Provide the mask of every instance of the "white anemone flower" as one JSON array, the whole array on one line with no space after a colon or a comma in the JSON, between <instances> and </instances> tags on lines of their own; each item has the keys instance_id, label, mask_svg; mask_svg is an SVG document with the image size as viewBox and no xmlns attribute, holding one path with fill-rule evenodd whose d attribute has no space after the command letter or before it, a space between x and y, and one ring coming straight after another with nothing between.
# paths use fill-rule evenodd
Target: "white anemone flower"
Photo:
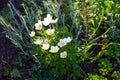
<instances>
[{"instance_id":1,"label":"white anemone flower","mask_svg":"<svg viewBox=\"0 0 120 80\"><path fill-rule=\"evenodd\" d=\"M66 40L67 44L68 43L72 41L72 38L71 37L67 37Z\"/></svg>"},{"instance_id":2,"label":"white anemone flower","mask_svg":"<svg viewBox=\"0 0 120 80\"><path fill-rule=\"evenodd\" d=\"M48 50L50 46L47 42L46 44L42 44L42 49L47 50Z\"/></svg>"},{"instance_id":3,"label":"white anemone flower","mask_svg":"<svg viewBox=\"0 0 120 80\"><path fill-rule=\"evenodd\" d=\"M57 23L58 19L56 18L57 19L52 19L52 16L49 14L47 14L47 18L46 16L42 22L44 26L47 26L51 23Z\"/></svg>"},{"instance_id":4,"label":"white anemone flower","mask_svg":"<svg viewBox=\"0 0 120 80\"><path fill-rule=\"evenodd\" d=\"M41 45L43 42L43 40L37 39L34 43L38 45Z\"/></svg>"},{"instance_id":5,"label":"white anemone flower","mask_svg":"<svg viewBox=\"0 0 120 80\"><path fill-rule=\"evenodd\" d=\"M49 36L50 35L54 34L54 31L56 30L52 29L47 29L46 32Z\"/></svg>"},{"instance_id":6,"label":"white anemone flower","mask_svg":"<svg viewBox=\"0 0 120 80\"><path fill-rule=\"evenodd\" d=\"M42 21L39 20L38 23L35 23L35 29L37 30L41 30L43 26L42 25Z\"/></svg>"},{"instance_id":7,"label":"white anemone flower","mask_svg":"<svg viewBox=\"0 0 120 80\"><path fill-rule=\"evenodd\" d=\"M57 46L51 46L50 52L53 53L57 53L59 51L59 47Z\"/></svg>"},{"instance_id":8,"label":"white anemone flower","mask_svg":"<svg viewBox=\"0 0 120 80\"><path fill-rule=\"evenodd\" d=\"M51 21L52 20L52 16L49 14L47 14L47 18Z\"/></svg>"},{"instance_id":9,"label":"white anemone flower","mask_svg":"<svg viewBox=\"0 0 120 80\"><path fill-rule=\"evenodd\" d=\"M67 52L65 51L60 53L60 58L66 58L67 56Z\"/></svg>"},{"instance_id":10,"label":"white anemone flower","mask_svg":"<svg viewBox=\"0 0 120 80\"><path fill-rule=\"evenodd\" d=\"M33 31L31 31L30 35L29 33L30 37L34 37L35 36L35 32Z\"/></svg>"},{"instance_id":11,"label":"white anemone flower","mask_svg":"<svg viewBox=\"0 0 120 80\"><path fill-rule=\"evenodd\" d=\"M64 39L60 39L60 43L59 41L58 46L62 47L66 45L67 43L65 37Z\"/></svg>"},{"instance_id":12,"label":"white anemone flower","mask_svg":"<svg viewBox=\"0 0 120 80\"><path fill-rule=\"evenodd\" d=\"M42 22L44 26L48 26L51 22L52 20L52 16L49 14L48 13L46 19L45 17L43 22L42 20Z\"/></svg>"}]
</instances>

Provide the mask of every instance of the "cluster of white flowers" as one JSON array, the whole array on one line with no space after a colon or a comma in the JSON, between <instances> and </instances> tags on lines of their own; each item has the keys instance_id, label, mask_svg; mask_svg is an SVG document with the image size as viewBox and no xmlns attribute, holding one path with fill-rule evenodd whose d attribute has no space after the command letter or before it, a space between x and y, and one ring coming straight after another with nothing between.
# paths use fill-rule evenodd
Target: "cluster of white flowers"
<instances>
[{"instance_id":1,"label":"cluster of white flowers","mask_svg":"<svg viewBox=\"0 0 120 80\"><path fill-rule=\"evenodd\" d=\"M66 45L73 40L72 39L71 37L67 37L67 38L60 39L60 41L59 41L57 46L51 46L50 52L53 53L57 53L58 52L60 48L58 47L62 47ZM67 56L67 52L65 51L60 53L60 58L66 58Z\"/></svg>"},{"instance_id":2,"label":"cluster of white flowers","mask_svg":"<svg viewBox=\"0 0 120 80\"><path fill-rule=\"evenodd\" d=\"M60 49L62 47L66 45L73 40L71 39L73 38L69 37L61 39L60 40L57 45L58 46L53 46L48 43L48 39L44 39L46 40L40 38L40 37L36 39L37 40L33 42L35 43L33 44L40 45L43 50L49 50L49 52L53 53L57 53ZM59 19L55 19L53 20L51 15L49 14L47 14L47 15L44 19L43 21L39 20L37 21L39 22L35 23L35 30L40 30L43 28L43 24L45 26L47 26L52 23L56 23L58 20ZM55 30L56 29L54 29L49 28L45 31L47 35L51 35L54 34ZM66 58L67 56L67 52L65 51L60 53L60 58ZM35 35L35 31L31 31L30 35L29 33L30 37L34 37Z\"/></svg>"},{"instance_id":3,"label":"cluster of white flowers","mask_svg":"<svg viewBox=\"0 0 120 80\"><path fill-rule=\"evenodd\" d=\"M39 22L35 23L35 30L41 30L43 28L43 24L45 26L47 26L52 23L57 23L58 19L56 18L57 19L52 19L52 16L49 14L47 14L47 18L46 16L43 21L39 20L37 21ZM49 35L55 34L54 33L55 30L50 28L46 30L46 33ZM35 31L31 31L30 36L30 37L34 37L35 35Z\"/></svg>"}]
</instances>

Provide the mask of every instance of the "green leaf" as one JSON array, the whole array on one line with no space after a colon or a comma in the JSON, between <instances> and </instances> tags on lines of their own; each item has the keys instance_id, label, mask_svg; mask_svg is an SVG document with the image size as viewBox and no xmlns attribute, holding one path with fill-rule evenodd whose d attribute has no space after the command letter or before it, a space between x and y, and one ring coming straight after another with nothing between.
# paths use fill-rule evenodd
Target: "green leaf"
<instances>
[{"instance_id":1,"label":"green leaf","mask_svg":"<svg viewBox=\"0 0 120 80\"><path fill-rule=\"evenodd\" d=\"M3 76L8 76L9 74L9 69L7 68L5 68L3 74Z\"/></svg>"},{"instance_id":2,"label":"green leaf","mask_svg":"<svg viewBox=\"0 0 120 80\"><path fill-rule=\"evenodd\" d=\"M10 74L12 78L21 77L21 75L19 71L15 68L11 71L11 73Z\"/></svg>"}]
</instances>

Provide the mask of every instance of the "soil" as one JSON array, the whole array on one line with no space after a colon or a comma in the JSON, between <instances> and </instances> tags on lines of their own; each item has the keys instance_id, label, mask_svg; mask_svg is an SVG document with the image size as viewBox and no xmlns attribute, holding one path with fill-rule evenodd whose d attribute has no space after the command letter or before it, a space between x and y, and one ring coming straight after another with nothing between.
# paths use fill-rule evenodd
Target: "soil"
<instances>
[{"instance_id":1,"label":"soil","mask_svg":"<svg viewBox=\"0 0 120 80\"><path fill-rule=\"evenodd\" d=\"M10 70L14 68L16 66L13 66L12 62L16 57L19 53L18 52L17 48L14 47L14 46L8 38L6 38L6 32L4 31L2 26L0 24L0 80L8 80L7 77L3 77L3 73L5 68L8 68ZM8 8L7 5L9 0L1 0L0 3L0 11L4 9L5 10L9 9ZM14 5L15 3L16 8L19 8L19 4L20 4L22 0L10 0L13 1ZM1 15L1 11L0 13ZM17 80L16 78L15 80Z\"/></svg>"},{"instance_id":2,"label":"soil","mask_svg":"<svg viewBox=\"0 0 120 80\"><path fill-rule=\"evenodd\" d=\"M0 29L0 80L2 80L4 79L1 79L2 73L4 69L5 67L6 69L6 67L10 69L11 67L12 69L11 62L13 59L17 54L17 49L14 47L13 46L10 41L11 40L9 40L5 37L6 33L6 32L1 29L1 26Z\"/></svg>"}]
</instances>

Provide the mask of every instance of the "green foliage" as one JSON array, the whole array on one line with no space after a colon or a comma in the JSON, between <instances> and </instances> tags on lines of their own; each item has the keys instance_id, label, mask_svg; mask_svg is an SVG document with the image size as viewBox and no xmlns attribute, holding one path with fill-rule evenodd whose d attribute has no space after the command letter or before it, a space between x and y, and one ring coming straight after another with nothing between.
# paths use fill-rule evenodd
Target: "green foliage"
<instances>
[{"instance_id":1,"label":"green foliage","mask_svg":"<svg viewBox=\"0 0 120 80\"><path fill-rule=\"evenodd\" d=\"M119 37L120 33L120 30L115 28L112 29L111 28L108 34L110 36L108 36L110 40L110 41L115 42L116 42L120 43L119 39L120 41L120 35Z\"/></svg>"},{"instance_id":2,"label":"green foliage","mask_svg":"<svg viewBox=\"0 0 120 80\"><path fill-rule=\"evenodd\" d=\"M114 71L112 75L111 76L112 78L116 80L120 80L120 71Z\"/></svg>"},{"instance_id":3,"label":"green foliage","mask_svg":"<svg viewBox=\"0 0 120 80\"><path fill-rule=\"evenodd\" d=\"M79 65L80 61L76 45L75 46L75 42L74 38L70 43L68 43L62 47L59 47L60 50L54 53L51 53L49 49L47 50L43 50L45 49L41 47L42 45L42 44L37 45L33 53L36 53L33 56L38 59L41 63L41 67L43 69L41 69L42 71L47 70L46 73L50 73L54 78L56 80L60 80L65 78L66 77L70 78L71 79L75 80L79 77L81 76ZM45 31L44 27L40 30L42 31L36 31L36 35L38 36L34 36L33 39L33 43L35 43L34 40L35 39L40 36L40 39L44 41L43 42L43 44L45 43L50 44L50 46L57 46L59 41L64 38L70 36L71 36L71 34L67 28L68 27L63 27L56 29L58 28L54 26L55 27L55 31L54 33L50 35L45 33L46 29ZM60 57L60 52L64 52L62 51L67 51L67 57L63 58ZM43 39L47 39L47 41L46 41ZM37 34L37 32L38 32L40 33ZM52 27L53 27L53 26L49 26Z\"/></svg>"},{"instance_id":4,"label":"green foliage","mask_svg":"<svg viewBox=\"0 0 120 80\"><path fill-rule=\"evenodd\" d=\"M10 71L8 68L5 68L3 74L3 76L8 76Z\"/></svg>"},{"instance_id":5,"label":"green foliage","mask_svg":"<svg viewBox=\"0 0 120 80\"><path fill-rule=\"evenodd\" d=\"M48 70L42 70L41 72L37 71L35 71L32 75L32 80L55 80L54 76L52 76L49 72L45 72ZM61 79L60 77L59 79Z\"/></svg>"},{"instance_id":6,"label":"green foliage","mask_svg":"<svg viewBox=\"0 0 120 80\"><path fill-rule=\"evenodd\" d=\"M101 59L99 65L98 63L99 69L99 73L105 76L105 75L109 75L109 73L113 70L112 65L106 58L105 59Z\"/></svg>"},{"instance_id":7,"label":"green foliage","mask_svg":"<svg viewBox=\"0 0 120 80\"><path fill-rule=\"evenodd\" d=\"M6 77L10 76L12 78L16 78L21 77L21 74L18 69L14 68L14 70L13 68L11 72L8 68L5 68L3 74L4 77Z\"/></svg>"},{"instance_id":8,"label":"green foliage","mask_svg":"<svg viewBox=\"0 0 120 80\"><path fill-rule=\"evenodd\" d=\"M108 80L108 79L102 76L90 74L88 74L88 77L83 80Z\"/></svg>"},{"instance_id":9,"label":"green foliage","mask_svg":"<svg viewBox=\"0 0 120 80\"><path fill-rule=\"evenodd\" d=\"M10 76L11 74L11 78L14 78L21 77L21 75L19 71L15 68L11 71Z\"/></svg>"},{"instance_id":10,"label":"green foliage","mask_svg":"<svg viewBox=\"0 0 120 80\"><path fill-rule=\"evenodd\" d=\"M114 58L120 57L120 51L119 53L120 49L120 44L118 43L114 43L112 44L106 48L108 51L110 56Z\"/></svg>"},{"instance_id":11,"label":"green foliage","mask_svg":"<svg viewBox=\"0 0 120 80\"><path fill-rule=\"evenodd\" d=\"M10 11L11 12L8 12L11 16L10 20L5 20L7 19L3 18L5 16L0 16L0 21L1 25L5 26L4 27L4 29L7 33L7 36L11 41L14 45L20 49L22 54L26 55L30 55L29 54L27 54L31 52L27 49L31 48L31 44L29 42L29 34L31 29L33 29L34 24L33 24L35 19L32 17L30 17L37 14L35 12L34 14L31 10L31 15L30 15L30 11L26 11L29 9L27 7L26 10L24 4L23 7L24 7L26 16L22 15L19 11L15 9L14 5L10 2L10 4L8 4ZM28 23L29 21L29 25L27 25ZM28 17L29 14L30 16ZM39 19L39 16L38 17Z\"/></svg>"},{"instance_id":12,"label":"green foliage","mask_svg":"<svg viewBox=\"0 0 120 80\"><path fill-rule=\"evenodd\" d=\"M108 50L109 56L116 59L119 64L120 64L120 58L119 60L120 54L120 44L118 43L114 43L110 45L106 48Z\"/></svg>"},{"instance_id":13,"label":"green foliage","mask_svg":"<svg viewBox=\"0 0 120 80\"><path fill-rule=\"evenodd\" d=\"M22 62L22 58L19 54L15 59L15 60L12 61L12 64L16 65L20 65L18 66L23 67L24 64Z\"/></svg>"},{"instance_id":14,"label":"green foliage","mask_svg":"<svg viewBox=\"0 0 120 80\"><path fill-rule=\"evenodd\" d=\"M3 9L0 13L1 13L1 16L3 16L5 20L10 20L12 18L9 13L4 10Z\"/></svg>"}]
</instances>

